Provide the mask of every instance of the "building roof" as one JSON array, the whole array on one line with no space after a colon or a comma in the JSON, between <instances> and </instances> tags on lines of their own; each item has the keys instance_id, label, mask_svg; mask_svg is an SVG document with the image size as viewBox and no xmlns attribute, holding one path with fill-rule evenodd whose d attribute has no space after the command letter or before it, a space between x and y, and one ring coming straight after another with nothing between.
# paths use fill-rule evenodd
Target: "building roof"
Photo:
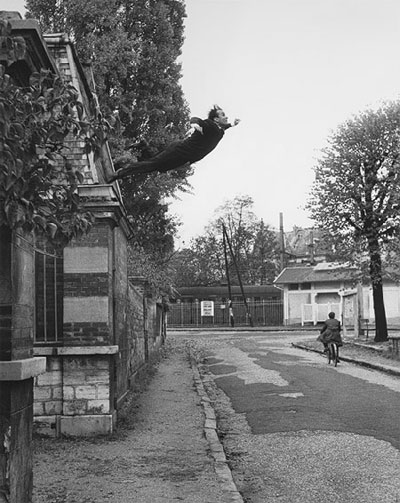
<instances>
[{"instance_id":1,"label":"building roof","mask_svg":"<svg viewBox=\"0 0 400 503\"><path fill-rule=\"evenodd\" d=\"M197 286L181 287L177 288L180 297L198 297L215 296L228 297L228 285L218 285L216 286ZM243 288L246 296L281 295L281 291L275 286L270 284L268 285L244 285ZM237 295L241 294L240 286L233 285L231 286L232 294Z\"/></svg>"},{"instance_id":2,"label":"building roof","mask_svg":"<svg viewBox=\"0 0 400 503\"><path fill-rule=\"evenodd\" d=\"M285 252L291 257L303 258L320 257L325 257L330 250L326 242L323 238L323 230L316 228L303 228L294 226L293 230L285 232Z\"/></svg>"},{"instance_id":3,"label":"building roof","mask_svg":"<svg viewBox=\"0 0 400 503\"><path fill-rule=\"evenodd\" d=\"M28 85L29 81L29 76L34 72L40 71L42 69L47 69L54 73L59 73L56 64L48 49L47 45L42 35L38 21L33 19L23 19L19 13L14 11L0 11L0 18L9 22L11 26L11 35L14 37L22 37L26 45L26 50L23 58L13 62L7 66L7 73L11 74L19 85ZM2 64L6 63L2 60Z\"/></svg>"},{"instance_id":4,"label":"building roof","mask_svg":"<svg viewBox=\"0 0 400 503\"><path fill-rule=\"evenodd\" d=\"M349 281L355 279L359 273L358 269L347 264L327 263L320 263L316 265L312 266L286 267L273 282L276 284L309 283L337 281Z\"/></svg>"}]
</instances>

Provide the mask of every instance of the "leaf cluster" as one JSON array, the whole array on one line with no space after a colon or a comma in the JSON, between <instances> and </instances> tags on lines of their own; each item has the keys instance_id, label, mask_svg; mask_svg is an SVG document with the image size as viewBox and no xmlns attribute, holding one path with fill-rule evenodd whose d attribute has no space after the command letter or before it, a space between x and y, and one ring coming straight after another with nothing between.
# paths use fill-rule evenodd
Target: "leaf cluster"
<instances>
[{"instance_id":1,"label":"leaf cluster","mask_svg":"<svg viewBox=\"0 0 400 503\"><path fill-rule=\"evenodd\" d=\"M0 225L5 225L12 229L20 228L26 231L44 232L50 239L65 242L89 229L92 219L91 215L81 209L77 190L78 184L83 182L82 174L69 163L66 148L67 139L82 136L86 138L91 127L89 123L83 120L83 107L79 101L76 89L48 71L32 74L28 88L22 88L15 85L7 74L4 66L0 66ZM98 133L100 127L94 129Z\"/></svg>"}]
</instances>

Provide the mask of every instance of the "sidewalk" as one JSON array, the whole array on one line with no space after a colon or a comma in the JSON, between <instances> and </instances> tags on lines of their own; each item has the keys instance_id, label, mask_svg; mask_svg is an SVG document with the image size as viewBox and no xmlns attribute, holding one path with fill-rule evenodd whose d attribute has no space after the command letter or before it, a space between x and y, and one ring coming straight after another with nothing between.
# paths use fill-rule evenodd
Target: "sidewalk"
<instances>
[{"instance_id":1,"label":"sidewalk","mask_svg":"<svg viewBox=\"0 0 400 503\"><path fill-rule=\"evenodd\" d=\"M166 354L161 360L155 373L144 390L127 408L125 421L112 438L78 439L36 439L34 458L34 503L133 503L170 503L176 501L191 503L243 503L242 499L235 486L221 445L217 437L215 415L203 386L196 365L190 361L187 348L175 340L173 349L167 342Z\"/></svg>"},{"instance_id":2,"label":"sidewalk","mask_svg":"<svg viewBox=\"0 0 400 503\"><path fill-rule=\"evenodd\" d=\"M189 358L189 348L184 341L174 337L173 345L167 340L165 354L158 364L156 371L142 391L133 395L124 412L117 431L112 437L85 439L34 439L34 492L33 503L171 503L175 502L196 503L244 503L235 485L217 434L215 415L195 362ZM400 361L388 358L389 343L380 344L348 338L341 350L341 361L362 365L400 376ZM304 350L321 352L321 343L309 338L294 346Z\"/></svg>"},{"instance_id":3,"label":"sidewalk","mask_svg":"<svg viewBox=\"0 0 400 503\"><path fill-rule=\"evenodd\" d=\"M344 339L344 344L340 351L340 359L344 362L348 362L391 374L400 376L400 361L391 357L391 342L375 343L372 338L366 339L350 337ZM322 346L320 342L307 340L300 343L293 343L294 347L305 350L317 352L323 354L322 350Z\"/></svg>"}]
</instances>

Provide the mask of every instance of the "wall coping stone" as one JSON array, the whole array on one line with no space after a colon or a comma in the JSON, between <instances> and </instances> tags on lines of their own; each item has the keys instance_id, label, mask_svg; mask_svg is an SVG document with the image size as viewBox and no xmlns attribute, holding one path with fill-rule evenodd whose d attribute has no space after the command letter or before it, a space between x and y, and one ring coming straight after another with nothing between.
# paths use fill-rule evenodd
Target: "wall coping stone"
<instances>
[{"instance_id":1,"label":"wall coping stone","mask_svg":"<svg viewBox=\"0 0 400 503\"><path fill-rule=\"evenodd\" d=\"M0 381L21 381L26 380L46 372L46 357L33 357L35 358L30 358L18 360L4 361L0 361Z\"/></svg>"},{"instance_id":2,"label":"wall coping stone","mask_svg":"<svg viewBox=\"0 0 400 503\"><path fill-rule=\"evenodd\" d=\"M86 185L79 185L78 189L80 197L87 197L93 199L101 199L105 201L119 201L112 186L108 184L106 185L97 184L95 185L90 185L84 184Z\"/></svg>"},{"instance_id":3,"label":"wall coping stone","mask_svg":"<svg viewBox=\"0 0 400 503\"><path fill-rule=\"evenodd\" d=\"M57 356L57 347L48 346L44 347L45 346L41 346L39 347L35 347L33 348L33 352L34 356Z\"/></svg>"},{"instance_id":4,"label":"wall coping stone","mask_svg":"<svg viewBox=\"0 0 400 503\"><path fill-rule=\"evenodd\" d=\"M115 354L119 352L119 345L112 345L110 346L76 346L54 347L34 347L34 355L60 356L81 355L83 356L98 355L111 355Z\"/></svg>"}]
</instances>

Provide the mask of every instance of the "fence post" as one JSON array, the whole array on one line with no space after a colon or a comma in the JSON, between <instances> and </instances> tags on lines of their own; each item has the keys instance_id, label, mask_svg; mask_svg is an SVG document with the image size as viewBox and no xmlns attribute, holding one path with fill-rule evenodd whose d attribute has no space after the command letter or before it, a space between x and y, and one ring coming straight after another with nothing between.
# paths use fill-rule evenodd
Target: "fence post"
<instances>
[{"instance_id":1,"label":"fence post","mask_svg":"<svg viewBox=\"0 0 400 503\"><path fill-rule=\"evenodd\" d=\"M263 324L265 327L266 323L265 306L265 301L266 300L262 299L262 306L263 320Z\"/></svg>"}]
</instances>

